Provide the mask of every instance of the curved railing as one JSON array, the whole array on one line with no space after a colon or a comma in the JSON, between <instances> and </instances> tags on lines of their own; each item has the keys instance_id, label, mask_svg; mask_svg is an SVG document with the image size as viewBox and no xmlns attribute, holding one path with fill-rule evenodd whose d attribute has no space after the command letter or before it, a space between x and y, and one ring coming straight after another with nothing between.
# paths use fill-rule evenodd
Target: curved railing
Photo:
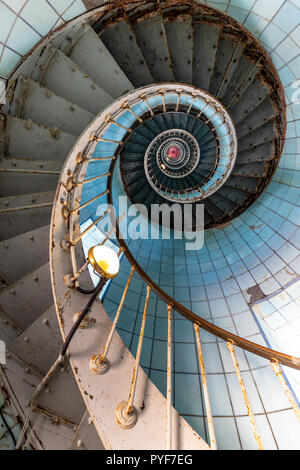
<instances>
[{"instance_id":1,"label":"curved railing","mask_svg":"<svg viewBox=\"0 0 300 470\"><path fill-rule=\"evenodd\" d=\"M89 264L89 260L83 260L81 241L91 228L111 216L114 224L113 231L116 235L118 246L111 242L111 232L102 239L101 245L109 244L120 256L124 253L131 265L131 271L121 300L103 350L91 358L91 370L99 375L106 371L108 366L107 355L131 281L134 272L138 273L147 286L147 293L130 391L128 400L120 403L116 411L116 418L119 425L124 428L130 428L135 425L137 416L134 404L135 393L150 293L154 292L165 302L168 312L168 358L167 381L167 447L171 448L170 418L171 414L171 354L172 314L174 310L193 323L196 335L209 429L211 448L216 448L216 444L201 346L200 327L221 339L226 341L247 409L255 438L260 449L262 445L235 354L235 346L269 360L274 371L279 378L294 410L300 420L299 409L280 369L279 364L300 370L300 359L262 346L235 335L205 320L182 305L161 289L147 274L137 262L121 235L119 227L109 207L113 206L112 187L113 177L120 152L133 128L155 114L168 109L171 105L169 99L171 95L176 96L176 109L185 109L185 112L191 112L198 96L202 96L202 92L192 87L182 85L179 93L177 84L153 85L133 92L115 102L93 121L90 127L78 140L63 170L57 192L52 221L51 240L56 230L65 235L61 240L61 247L70 258L71 272L63 272L63 265L56 266L55 261L51 255L51 268L53 272L58 270L72 296L72 289L79 287L79 280ZM91 204L106 197L108 209L104 211L82 232L80 230L80 212ZM83 187L97 180L102 182L103 191L85 202L81 202ZM64 328L61 313L64 308L64 303L70 301L64 297L55 299L62 332ZM100 163L100 174L89 173L89 164ZM236 146L236 140L234 128L231 137Z\"/></svg>"}]
</instances>

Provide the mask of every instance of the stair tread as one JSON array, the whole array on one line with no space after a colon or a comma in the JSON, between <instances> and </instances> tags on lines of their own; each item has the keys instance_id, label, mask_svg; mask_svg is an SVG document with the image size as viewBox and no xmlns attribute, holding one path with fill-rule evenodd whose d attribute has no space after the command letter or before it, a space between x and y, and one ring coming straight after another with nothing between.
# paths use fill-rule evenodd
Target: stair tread
<instances>
[{"instance_id":1,"label":"stair tread","mask_svg":"<svg viewBox=\"0 0 300 470\"><path fill-rule=\"evenodd\" d=\"M47 225L28 232L27 232L9 239L4 242L0 242L0 257L2 261L1 265L0 274L7 284L11 284L21 279L39 267L48 262L49 256L49 245L48 247L50 227L51 226ZM0 200L0 208L1 206L1 198Z\"/></svg>"},{"instance_id":2,"label":"stair tread","mask_svg":"<svg viewBox=\"0 0 300 470\"><path fill-rule=\"evenodd\" d=\"M174 71L175 81L182 83L192 83L193 77L193 32L192 19L189 15L185 17L182 17L180 21L165 21L165 27L168 45L171 57L172 66ZM186 47L179 47L182 43Z\"/></svg>"},{"instance_id":3,"label":"stair tread","mask_svg":"<svg viewBox=\"0 0 300 470\"><path fill-rule=\"evenodd\" d=\"M38 317L52 305L53 301L52 290L50 276L50 270L49 263L45 263L45 264L19 280L15 282L3 290L0 294L0 304L2 309L6 316L12 319L23 331L31 325Z\"/></svg>"},{"instance_id":4,"label":"stair tread","mask_svg":"<svg viewBox=\"0 0 300 470\"><path fill-rule=\"evenodd\" d=\"M132 84L93 29L88 24L84 24L79 38L69 53L69 57L97 83L108 93L114 98L118 98L129 91L133 90L134 88ZM91 55L94 60L88 60Z\"/></svg>"},{"instance_id":5,"label":"stair tread","mask_svg":"<svg viewBox=\"0 0 300 470\"><path fill-rule=\"evenodd\" d=\"M137 43L134 33L128 24L123 21L115 24L106 29L100 37L103 42L109 51L133 85L137 88L138 87L153 83L153 78L145 59Z\"/></svg>"},{"instance_id":6,"label":"stair tread","mask_svg":"<svg viewBox=\"0 0 300 470\"><path fill-rule=\"evenodd\" d=\"M113 98L102 88L84 71L60 50L49 44L40 58L40 66L46 68L40 76L33 77L39 82L58 94L73 102L95 115L113 101Z\"/></svg>"},{"instance_id":7,"label":"stair tread","mask_svg":"<svg viewBox=\"0 0 300 470\"><path fill-rule=\"evenodd\" d=\"M64 161L70 150L73 146L76 140L76 136L65 132L61 132L56 129L41 125L30 120L25 120L10 116L7 116L6 134L7 150L6 157L17 159L17 158L26 159L29 155L31 159L41 160L43 156L45 160L55 160Z\"/></svg>"},{"instance_id":8,"label":"stair tread","mask_svg":"<svg viewBox=\"0 0 300 470\"><path fill-rule=\"evenodd\" d=\"M155 82L175 81L167 42L165 28L159 10L156 14L141 21L131 21L131 24L136 36L140 48L147 62L147 63Z\"/></svg>"},{"instance_id":9,"label":"stair tread","mask_svg":"<svg viewBox=\"0 0 300 470\"><path fill-rule=\"evenodd\" d=\"M26 120L30 119L44 126L51 127L57 127L60 131L69 133L73 135L80 135L82 131L86 128L93 118L93 114L69 100L37 82L27 77L19 77L16 88L14 92L13 101L10 107L10 112L13 116L21 118Z\"/></svg>"}]
</instances>

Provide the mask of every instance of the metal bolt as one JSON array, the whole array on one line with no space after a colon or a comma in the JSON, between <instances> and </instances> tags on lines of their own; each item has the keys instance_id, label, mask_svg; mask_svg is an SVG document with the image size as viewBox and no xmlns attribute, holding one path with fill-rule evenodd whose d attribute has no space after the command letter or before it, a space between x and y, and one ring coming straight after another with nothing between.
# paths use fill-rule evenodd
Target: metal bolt
<instances>
[{"instance_id":1,"label":"metal bolt","mask_svg":"<svg viewBox=\"0 0 300 470\"><path fill-rule=\"evenodd\" d=\"M47 324L49 323L46 317L45 320L44 318L42 323L45 325L49 325Z\"/></svg>"},{"instance_id":2,"label":"metal bolt","mask_svg":"<svg viewBox=\"0 0 300 470\"><path fill-rule=\"evenodd\" d=\"M12 166L16 167L17 164L16 161L12 161Z\"/></svg>"},{"instance_id":3,"label":"metal bolt","mask_svg":"<svg viewBox=\"0 0 300 470\"><path fill-rule=\"evenodd\" d=\"M34 241L34 236L30 236L30 240L33 241ZM35 200L32 200L32 202L35 202Z\"/></svg>"},{"instance_id":4,"label":"metal bolt","mask_svg":"<svg viewBox=\"0 0 300 470\"><path fill-rule=\"evenodd\" d=\"M16 293L14 289L11 289L10 293L12 294L10 295L15 295L15 293Z\"/></svg>"},{"instance_id":5,"label":"metal bolt","mask_svg":"<svg viewBox=\"0 0 300 470\"><path fill-rule=\"evenodd\" d=\"M9 206L9 202L7 201L5 201L5 206Z\"/></svg>"},{"instance_id":6,"label":"metal bolt","mask_svg":"<svg viewBox=\"0 0 300 470\"><path fill-rule=\"evenodd\" d=\"M38 276L33 276L32 280L33 278L33 281L38 282L39 279Z\"/></svg>"},{"instance_id":7,"label":"metal bolt","mask_svg":"<svg viewBox=\"0 0 300 470\"><path fill-rule=\"evenodd\" d=\"M29 130L33 127L32 126L33 123L31 119L30 119L28 120L27 120L25 124L25 128Z\"/></svg>"},{"instance_id":8,"label":"metal bolt","mask_svg":"<svg viewBox=\"0 0 300 470\"><path fill-rule=\"evenodd\" d=\"M88 424L91 425L92 423L93 422L91 417L89 417L88 420Z\"/></svg>"},{"instance_id":9,"label":"metal bolt","mask_svg":"<svg viewBox=\"0 0 300 470\"><path fill-rule=\"evenodd\" d=\"M77 448L81 448L82 444L82 440L78 440L77 443Z\"/></svg>"},{"instance_id":10,"label":"metal bolt","mask_svg":"<svg viewBox=\"0 0 300 470\"><path fill-rule=\"evenodd\" d=\"M24 342L28 342L29 340L29 339L26 335L24 338Z\"/></svg>"},{"instance_id":11,"label":"metal bolt","mask_svg":"<svg viewBox=\"0 0 300 470\"><path fill-rule=\"evenodd\" d=\"M28 373L29 373L29 368L25 368L25 372Z\"/></svg>"}]
</instances>

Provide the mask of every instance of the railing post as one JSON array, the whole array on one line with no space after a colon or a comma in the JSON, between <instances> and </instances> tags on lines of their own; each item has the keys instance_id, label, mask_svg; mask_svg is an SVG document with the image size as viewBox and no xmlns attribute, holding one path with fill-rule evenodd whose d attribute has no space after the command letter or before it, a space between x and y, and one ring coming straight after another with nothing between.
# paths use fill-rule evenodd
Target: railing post
<instances>
[{"instance_id":1,"label":"railing post","mask_svg":"<svg viewBox=\"0 0 300 470\"><path fill-rule=\"evenodd\" d=\"M171 451L172 447L172 310L173 310L171 305L168 305L168 339L167 362L167 412L166 416L167 420L167 438L166 449Z\"/></svg>"},{"instance_id":2,"label":"railing post","mask_svg":"<svg viewBox=\"0 0 300 470\"><path fill-rule=\"evenodd\" d=\"M208 427L210 440L210 446L212 450L217 450L216 438L214 429L212 413L211 408L209 396L207 384L206 375L203 358L201 342L200 335L200 329L198 325L194 323L194 329L195 331L198 350L199 359L203 389L206 410L207 416Z\"/></svg>"},{"instance_id":3,"label":"railing post","mask_svg":"<svg viewBox=\"0 0 300 470\"><path fill-rule=\"evenodd\" d=\"M284 377L281 369L277 361L273 360L273 362L271 359L270 363L273 370L278 378L291 405L295 413L297 418L300 423L300 410L288 385Z\"/></svg>"},{"instance_id":4,"label":"railing post","mask_svg":"<svg viewBox=\"0 0 300 470\"><path fill-rule=\"evenodd\" d=\"M243 397L247 410L250 421L253 431L254 436L257 443L258 447L259 450L263 450L261 439L256 424L253 412L249 401L244 383L240 372L239 365L237 361L235 353L234 346L232 342L228 341L227 344L228 349L231 355L232 360L242 393Z\"/></svg>"},{"instance_id":5,"label":"railing post","mask_svg":"<svg viewBox=\"0 0 300 470\"><path fill-rule=\"evenodd\" d=\"M123 428L126 429L132 428L136 423L137 419L137 411L133 404L136 386L142 348L147 314L151 288L148 284L147 288L147 292L144 309L143 316L138 345L132 379L128 402L121 402L117 407L115 415L117 423Z\"/></svg>"},{"instance_id":6,"label":"railing post","mask_svg":"<svg viewBox=\"0 0 300 470\"><path fill-rule=\"evenodd\" d=\"M90 363L90 367L92 371L96 374L100 375L105 373L109 366L109 362L106 357L109 347L119 319L120 314L122 310L123 306L130 284L135 268L132 265L129 277L122 296L117 312L115 317L102 354L96 354L91 358Z\"/></svg>"}]
</instances>

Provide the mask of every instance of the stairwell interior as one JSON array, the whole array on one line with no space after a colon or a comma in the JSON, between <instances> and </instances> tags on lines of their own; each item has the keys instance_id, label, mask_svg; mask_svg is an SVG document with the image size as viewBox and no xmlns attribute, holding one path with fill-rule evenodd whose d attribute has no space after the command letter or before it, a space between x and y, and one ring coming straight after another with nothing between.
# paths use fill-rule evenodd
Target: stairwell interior
<instances>
[{"instance_id":1,"label":"stairwell interior","mask_svg":"<svg viewBox=\"0 0 300 470\"><path fill-rule=\"evenodd\" d=\"M2 366L0 402L5 420L14 436L0 419L0 449L13 449L26 418L26 407L34 389L55 361L62 343L52 292L49 261L49 236L54 196L64 162L80 136L98 114L126 93L151 84L174 82L193 85L217 97L229 111L236 127L238 142L237 161L229 180L205 202L205 245L200 251L187 252L183 240L127 240L128 247L139 265L158 286L176 301L200 317L223 329L255 343L296 357L300 356L299 223L299 98L298 87L300 27L299 0L232 0L221 2L186 2L215 8L215 16L225 14L250 31L269 55L284 90L285 109L274 107L278 91L261 86L259 61L249 62L244 55L246 45L228 34L227 25L204 21L203 16L192 18L185 2L146 2L136 14L133 6L126 11L127 21L107 21L90 14L90 7L97 8L101 2L68 1L64 2L24 0L18 8L9 0L0 0L0 75L8 86L8 94L0 112L0 253L1 257L0 336L7 346L7 363ZM68 449L75 448L103 449L108 447L94 426L70 365L66 361L39 398L31 430L26 435L24 448ZM163 197L148 184L141 160L154 136L174 127L193 133L200 143L200 161L196 174L187 176L186 188L202 181L213 166L214 139L210 129L194 123L193 116L185 118L187 104L181 101L182 110L176 110L176 92L172 109L163 116L152 117L134 131L122 151L112 178L112 200L118 211L118 196L127 196L135 203L162 203ZM218 449L257 449L257 444L226 342L201 328L203 355ZM300 449L299 420L268 360L237 348L236 355L264 449ZM191 321L174 311L173 318L172 404L181 417L202 440L209 443L209 433L195 330ZM167 396L168 313L165 302L151 291L140 365L162 396ZM135 271L117 327L119 336L132 355L136 356L147 287ZM120 274L109 283L102 295L103 307L110 320L114 320L131 268L127 257L122 254ZM284 376L296 403L300 400L299 371L283 366ZM107 189L107 180L101 179L84 186L81 203L85 203ZM100 217L96 201L80 211L81 232ZM100 223L94 226L83 239L83 251L103 240ZM109 172L110 160L89 164L86 179ZM100 142L92 158L112 155L118 146ZM107 15L120 15L115 1ZM73 20L70 24L47 39L42 38ZM284 114L286 118L286 136L278 136L281 124L284 131ZM165 174L161 183L168 186L170 179ZM112 136L117 138L123 130L119 127ZM173 181L171 191L182 189ZM124 429L122 444L126 449L126 433Z\"/></svg>"}]
</instances>

